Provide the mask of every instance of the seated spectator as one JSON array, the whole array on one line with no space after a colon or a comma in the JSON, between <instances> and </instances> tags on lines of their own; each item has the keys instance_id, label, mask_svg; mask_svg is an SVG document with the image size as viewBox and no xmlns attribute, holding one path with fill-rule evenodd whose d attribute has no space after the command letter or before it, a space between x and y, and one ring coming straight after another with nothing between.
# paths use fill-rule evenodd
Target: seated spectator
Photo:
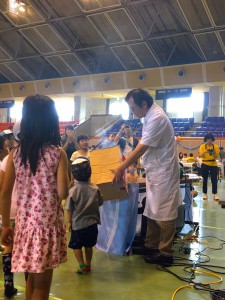
<instances>
[{"instance_id":1,"label":"seated spectator","mask_svg":"<svg viewBox=\"0 0 225 300\"><path fill-rule=\"evenodd\" d=\"M183 157L183 153L181 152L180 151L178 157L180 162L181 160L182 162Z\"/></svg>"},{"instance_id":2,"label":"seated spectator","mask_svg":"<svg viewBox=\"0 0 225 300\"><path fill-rule=\"evenodd\" d=\"M183 156L182 160L183 162L187 162L187 156L188 158L187 153L184 153Z\"/></svg>"},{"instance_id":3,"label":"seated spectator","mask_svg":"<svg viewBox=\"0 0 225 300\"><path fill-rule=\"evenodd\" d=\"M115 137L114 142L118 142L118 146L119 145L124 159L126 159L131 152L135 149L139 142L137 138L133 137L132 132L132 130L129 124L123 124L120 130ZM121 137L121 135L123 132L125 136Z\"/></svg>"},{"instance_id":4,"label":"seated spectator","mask_svg":"<svg viewBox=\"0 0 225 300\"><path fill-rule=\"evenodd\" d=\"M85 157L89 159L90 157L90 152L88 148L88 144L89 138L85 135L79 135L77 138L77 143L79 147L79 150L74 152L71 157L70 160L72 163L76 158L81 157Z\"/></svg>"},{"instance_id":5,"label":"seated spectator","mask_svg":"<svg viewBox=\"0 0 225 300\"><path fill-rule=\"evenodd\" d=\"M223 147L221 147L219 148L220 152L219 150L220 161L222 162L223 159L225 159L225 152Z\"/></svg>"},{"instance_id":6,"label":"seated spectator","mask_svg":"<svg viewBox=\"0 0 225 300\"><path fill-rule=\"evenodd\" d=\"M137 164L135 163L133 164L132 164L128 167L127 172L127 182L129 183L133 183L137 182L137 178L140 176L137 174Z\"/></svg>"},{"instance_id":7,"label":"seated spectator","mask_svg":"<svg viewBox=\"0 0 225 300\"><path fill-rule=\"evenodd\" d=\"M193 153L190 153L188 158L187 156L187 161L188 163L192 163L196 162L196 158L195 160Z\"/></svg>"}]
</instances>

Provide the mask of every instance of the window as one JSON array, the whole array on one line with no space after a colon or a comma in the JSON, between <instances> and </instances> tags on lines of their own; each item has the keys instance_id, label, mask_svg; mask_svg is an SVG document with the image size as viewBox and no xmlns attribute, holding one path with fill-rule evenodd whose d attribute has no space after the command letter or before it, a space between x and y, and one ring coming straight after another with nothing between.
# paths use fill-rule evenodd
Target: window
<instances>
[{"instance_id":1,"label":"window","mask_svg":"<svg viewBox=\"0 0 225 300\"><path fill-rule=\"evenodd\" d=\"M122 117L125 121L126 120L129 118L129 109L128 105L125 101L124 99L120 99L116 100L111 100L109 109L109 113L113 115L122 115Z\"/></svg>"},{"instance_id":2,"label":"window","mask_svg":"<svg viewBox=\"0 0 225 300\"><path fill-rule=\"evenodd\" d=\"M193 117L194 113L197 112L201 112L203 111L204 101L204 94L202 93L194 93L188 98L175 98L167 99L167 113L168 113L172 116L180 118L189 118Z\"/></svg>"},{"instance_id":3,"label":"window","mask_svg":"<svg viewBox=\"0 0 225 300\"><path fill-rule=\"evenodd\" d=\"M11 108L10 109L10 117L13 122L15 121L15 122L19 120L21 120L22 116L22 110L23 102L15 102L14 106Z\"/></svg>"}]
</instances>

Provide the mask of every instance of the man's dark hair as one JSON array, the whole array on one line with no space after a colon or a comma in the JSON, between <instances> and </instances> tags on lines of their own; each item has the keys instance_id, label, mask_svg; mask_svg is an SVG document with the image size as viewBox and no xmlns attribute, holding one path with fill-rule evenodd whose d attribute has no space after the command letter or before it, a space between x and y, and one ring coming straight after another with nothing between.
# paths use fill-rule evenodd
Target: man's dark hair
<instances>
[{"instance_id":1,"label":"man's dark hair","mask_svg":"<svg viewBox=\"0 0 225 300\"><path fill-rule=\"evenodd\" d=\"M213 134L209 132L210 133L206 133L204 137L204 142L207 142L208 139L211 139L214 143L215 139L215 138Z\"/></svg>"},{"instance_id":2,"label":"man's dark hair","mask_svg":"<svg viewBox=\"0 0 225 300\"><path fill-rule=\"evenodd\" d=\"M190 153L189 156L192 157L194 156L193 153Z\"/></svg>"},{"instance_id":3,"label":"man's dark hair","mask_svg":"<svg viewBox=\"0 0 225 300\"><path fill-rule=\"evenodd\" d=\"M143 101L146 101L147 105L149 108L151 107L153 103L153 99L150 94L146 91L142 89L132 89L127 95L125 99L126 103L132 96L134 100L134 101L137 106L141 107Z\"/></svg>"},{"instance_id":4,"label":"man's dark hair","mask_svg":"<svg viewBox=\"0 0 225 300\"><path fill-rule=\"evenodd\" d=\"M77 138L77 143L78 143L82 140L89 140L88 136L84 135L79 135Z\"/></svg>"}]
</instances>

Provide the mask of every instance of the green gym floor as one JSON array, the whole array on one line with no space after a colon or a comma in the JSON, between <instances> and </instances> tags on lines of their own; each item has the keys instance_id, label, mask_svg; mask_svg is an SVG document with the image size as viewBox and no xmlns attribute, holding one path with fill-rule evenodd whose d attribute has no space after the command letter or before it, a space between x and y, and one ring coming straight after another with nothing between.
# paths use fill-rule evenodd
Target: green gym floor
<instances>
[{"instance_id":1,"label":"green gym floor","mask_svg":"<svg viewBox=\"0 0 225 300\"><path fill-rule=\"evenodd\" d=\"M182 281L170 274L156 269L155 265L146 264L141 256L118 256L107 254L95 249L93 261L93 271L87 275L78 275L73 272L77 264L70 249L68 251L68 262L62 265L54 271L54 275L51 290L51 294L50 299L61 300L59 299L71 300L75 299L110 300L171 300L175 290L188 283ZM225 250L220 246L222 242L215 238L225 239L225 209L222 209L218 203L213 200L210 192L208 201L201 200L201 182L194 188L200 192L194 202L194 221L198 221L200 225L198 241L191 243L184 241L175 243L175 263L188 263L186 259L199 260L204 261L208 259L207 254L210 260L207 264L212 271L219 271L209 265L216 265L224 268L219 270L225 273ZM175 296L174 300L185 299L197 300L206 299L211 299L209 292L196 290L194 287L188 287L180 290ZM17 296L12 299L25 299L24 293L25 287L25 283L23 274L15 274L15 284L19 291ZM184 266L173 266L168 269L174 272L180 276L190 279L190 274L184 271ZM196 275L195 282L216 282L218 278L208 275ZM221 181L218 186L218 194L221 199L225 198L225 180ZM0 278L1 283L0 292L0 299L4 299L3 292L3 275L1 271ZM214 289L225 289L225 281L220 284L210 286ZM192 250L190 255L181 253L186 246L190 246ZM185 229L187 238L190 228L186 225ZM204 250L199 258L196 252ZM217 248L222 248L221 250L213 250ZM220 276L225 280L225 275Z\"/></svg>"}]
</instances>

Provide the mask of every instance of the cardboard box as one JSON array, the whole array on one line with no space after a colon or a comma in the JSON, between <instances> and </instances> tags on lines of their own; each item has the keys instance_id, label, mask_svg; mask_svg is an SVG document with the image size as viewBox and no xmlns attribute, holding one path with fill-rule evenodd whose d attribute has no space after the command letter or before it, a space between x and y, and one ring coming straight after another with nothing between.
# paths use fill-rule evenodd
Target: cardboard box
<instances>
[{"instance_id":1,"label":"cardboard box","mask_svg":"<svg viewBox=\"0 0 225 300\"><path fill-rule=\"evenodd\" d=\"M92 173L91 180L92 183L98 185L99 188L104 200L109 200L124 199L128 198L128 193L122 182L118 182L112 185L112 181L114 177L112 170L117 168L121 163L121 154L119 146L109 147L111 148L99 149L91 152L90 157L90 161L92 169Z\"/></svg>"}]
</instances>

